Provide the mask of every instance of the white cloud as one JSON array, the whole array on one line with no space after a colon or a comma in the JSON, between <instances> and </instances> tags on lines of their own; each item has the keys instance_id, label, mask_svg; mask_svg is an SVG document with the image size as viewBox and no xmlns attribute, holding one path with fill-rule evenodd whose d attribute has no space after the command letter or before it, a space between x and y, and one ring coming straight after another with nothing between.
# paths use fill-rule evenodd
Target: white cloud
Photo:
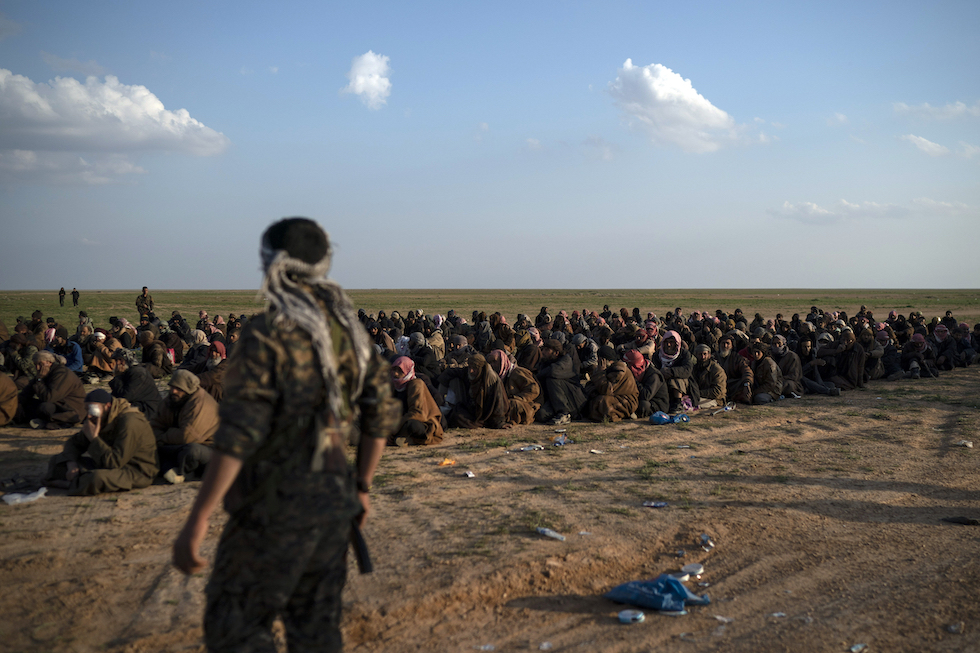
<instances>
[{"instance_id":1,"label":"white cloud","mask_svg":"<svg viewBox=\"0 0 980 653\"><path fill-rule=\"evenodd\" d=\"M97 154L86 158L74 153L21 150L0 150L0 170L5 181L36 182L51 184L61 184L82 183L96 185L111 183L126 175L147 173L144 169L133 163L125 154Z\"/></svg>"},{"instance_id":2,"label":"white cloud","mask_svg":"<svg viewBox=\"0 0 980 653\"><path fill-rule=\"evenodd\" d=\"M269 66L268 69L271 74L277 74L279 70L279 66Z\"/></svg>"},{"instance_id":3,"label":"white cloud","mask_svg":"<svg viewBox=\"0 0 980 653\"><path fill-rule=\"evenodd\" d=\"M51 83L37 83L0 67L0 149L124 152L153 150L179 152L203 156L219 154L229 145L229 139L191 117L185 109L167 110L159 99L144 86L121 84L115 76L106 76L104 83L91 76L83 84L72 78L57 77Z\"/></svg>"},{"instance_id":4,"label":"white cloud","mask_svg":"<svg viewBox=\"0 0 980 653\"><path fill-rule=\"evenodd\" d=\"M769 209L769 213L774 216L812 224L830 224L848 220L883 219L953 217L976 213L974 209L965 204L959 203L940 202L927 198L918 198L909 202L908 206L870 202L852 203L842 198L828 209L811 202L805 202L794 204L787 201L777 209Z\"/></svg>"},{"instance_id":5,"label":"white cloud","mask_svg":"<svg viewBox=\"0 0 980 653\"><path fill-rule=\"evenodd\" d=\"M827 124L830 126L835 126L849 123L847 116L841 113L835 113L833 117L827 119Z\"/></svg>"},{"instance_id":6,"label":"white cloud","mask_svg":"<svg viewBox=\"0 0 980 653\"><path fill-rule=\"evenodd\" d=\"M484 132L488 132L489 130L489 124L485 122L481 122L478 126L479 131Z\"/></svg>"},{"instance_id":7,"label":"white cloud","mask_svg":"<svg viewBox=\"0 0 980 653\"><path fill-rule=\"evenodd\" d=\"M738 129L733 118L707 100L694 89L691 82L661 64L652 64L645 67L634 66L628 58L614 80L608 84L608 91L617 105L629 118L636 119L655 145L675 145L685 151L699 153L717 151L723 144L737 140Z\"/></svg>"},{"instance_id":8,"label":"white cloud","mask_svg":"<svg viewBox=\"0 0 980 653\"><path fill-rule=\"evenodd\" d=\"M21 25L10 19L1 13L0 14L0 41L8 37L15 35L20 32Z\"/></svg>"},{"instance_id":9,"label":"white cloud","mask_svg":"<svg viewBox=\"0 0 980 653\"><path fill-rule=\"evenodd\" d=\"M852 134L851 133L850 138L850 139L858 143L863 145L867 145L866 141Z\"/></svg>"},{"instance_id":10,"label":"white cloud","mask_svg":"<svg viewBox=\"0 0 980 653\"><path fill-rule=\"evenodd\" d=\"M75 58L70 59L66 59L50 53L42 51L41 56L42 60L51 68L57 72L72 72L87 76L99 76L105 74L105 69L93 60L86 62L82 62Z\"/></svg>"},{"instance_id":11,"label":"white cloud","mask_svg":"<svg viewBox=\"0 0 980 653\"><path fill-rule=\"evenodd\" d=\"M125 156L137 152L162 151L204 156L216 155L224 151L230 143L227 137L196 120L184 109L167 110L159 99L144 86L121 84L115 76L106 76L104 81L89 76L84 84L72 78L57 77L49 83L35 83L28 78L0 68L0 153L5 171L26 174L32 172L44 177L62 181L73 177L88 183L104 183L114 176L145 172Z\"/></svg>"},{"instance_id":12,"label":"white cloud","mask_svg":"<svg viewBox=\"0 0 980 653\"><path fill-rule=\"evenodd\" d=\"M766 122L765 119L764 119L760 117L756 117L753 119L755 123L761 124Z\"/></svg>"},{"instance_id":13,"label":"white cloud","mask_svg":"<svg viewBox=\"0 0 980 653\"><path fill-rule=\"evenodd\" d=\"M893 103L893 107L896 113L905 114L921 118L943 120L964 117L980 117L980 100L970 107L961 101L939 107L934 107L927 103L921 105L911 106L902 102Z\"/></svg>"},{"instance_id":14,"label":"white cloud","mask_svg":"<svg viewBox=\"0 0 980 653\"><path fill-rule=\"evenodd\" d=\"M541 143L539 139L531 138L527 138L526 141L527 148L531 150L540 150L542 147Z\"/></svg>"},{"instance_id":15,"label":"white cloud","mask_svg":"<svg viewBox=\"0 0 980 653\"><path fill-rule=\"evenodd\" d=\"M614 157L614 153L613 146L600 137L592 135L588 137L584 142L588 154L593 157L603 161L611 161Z\"/></svg>"},{"instance_id":16,"label":"white cloud","mask_svg":"<svg viewBox=\"0 0 980 653\"><path fill-rule=\"evenodd\" d=\"M350 81L348 85L340 90L341 94L353 94L358 96L364 105L373 110L379 109L386 103L391 91L389 57L377 54L370 51L353 59L351 68L347 75Z\"/></svg>"},{"instance_id":17,"label":"white cloud","mask_svg":"<svg viewBox=\"0 0 980 653\"><path fill-rule=\"evenodd\" d=\"M777 122L772 122L771 124L774 128L779 129L784 129L785 125L781 123Z\"/></svg>"},{"instance_id":18,"label":"white cloud","mask_svg":"<svg viewBox=\"0 0 980 653\"><path fill-rule=\"evenodd\" d=\"M911 142L921 151L933 157L948 155L951 151L946 147L938 144L921 137L910 134L899 137L903 140Z\"/></svg>"},{"instance_id":19,"label":"white cloud","mask_svg":"<svg viewBox=\"0 0 980 653\"><path fill-rule=\"evenodd\" d=\"M966 142L960 141L959 144L962 149L960 155L966 158L971 158L976 155L980 154L980 147L972 145Z\"/></svg>"}]
</instances>

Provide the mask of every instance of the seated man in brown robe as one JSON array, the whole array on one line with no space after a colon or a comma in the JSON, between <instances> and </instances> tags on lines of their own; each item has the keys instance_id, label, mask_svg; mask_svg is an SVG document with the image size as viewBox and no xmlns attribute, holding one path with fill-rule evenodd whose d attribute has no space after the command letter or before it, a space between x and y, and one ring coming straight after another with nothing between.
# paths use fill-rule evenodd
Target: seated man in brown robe
<instances>
[{"instance_id":1,"label":"seated man in brown robe","mask_svg":"<svg viewBox=\"0 0 980 653\"><path fill-rule=\"evenodd\" d=\"M125 400L111 397L105 389L96 389L84 397L87 415L81 430L69 439L61 452L50 459L44 482L49 485L66 489L70 495L89 495L143 488L150 485L158 470L157 453L152 430L144 415Z\"/></svg>"},{"instance_id":2,"label":"seated man in brown robe","mask_svg":"<svg viewBox=\"0 0 980 653\"><path fill-rule=\"evenodd\" d=\"M28 423L35 429L46 428L53 429L68 428L81 422L85 414L84 398L85 394L82 383L79 377L58 361L55 355L48 351L38 351L33 357L38 377L21 391L15 422Z\"/></svg>"},{"instance_id":3,"label":"seated man in brown robe","mask_svg":"<svg viewBox=\"0 0 980 653\"><path fill-rule=\"evenodd\" d=\"M211 343L209 350L210 357L205 366L205 371L197 374L201 388L208 392L219 404L223 398L225 376L228 368L225 345L218 341Z\"/></svg>"},{"instance_id":4,"label":"seated man in brown robe","mask_svg":"<svg viewBox=\"0 0 980 653\"><path fill-rule=\"evenodd\" d=\"M208 393L201 388L197 376L186 370L176 370L169 381L170 395L151 424L157 441L163 475L164 479L171 483L182 483L189 474L202 474L212 455L213 437L218 427L218 405Z\"/></svg>"},{"instance_id":5,"label":"seated man in brown robe","mask_svg":"<svg viewBox=\"0 0 980 653\"><path fill-rule=\"evenodd\" d=\"M727 377L723 369L712 357L711 348L706 344L700 344L695 347L695 363L692 374L692 380L697 386L700 399L699 408L705 409L726 405Z\"/></svg>"},{"instance_id":6,"label":"seated man in brown robe","mask_svg":"<svg viewBox=\"0 0 980 653\"><path fill-rule=\"evenodd\" d=\"M410 357L402 356L395 359L391 366L391 375L395 398L401 401L403 410L398 430L388 437L388 446L429 445L442 442L444 432L441 412L424 381L416 377L414 362Z\"/></svg>"},{"instance_id":7,"label":"seated man in brown robe","mask_svg":"<svg viewBox=\"0 0 980 653\"><path fill-rule=\"evenodd\" d=\"M4 373L0 372L0 426L4 426L13 420L17 410L19 390L11 377Z\"/></svg>"},{"instance_id":8,"label":"seated man in brown robe","mask_svg":"<svg viewBox=\"0 0 980 653\"><path fill-rule=\"evenodd\" d=\"M719 350L715 358L726 373L727 383L726 395L729 401L752 404L752 395L753 373L748 360L737 353L735 349L735 336L731 334L726 334L719 341Z\"/></svg>"},{"instance_id":9,"label":"seated man in brown robe","mask_svg":"<svg viewBox=\"0 0 980 653\"><path fill-rule=\"evenodd\" d=\"M770 346L760 340L752 344L750 348L751 354L755 360L753 367L754 384L753 389L753 404L767 404L780 399L783 385L782 376L778 366L770 355Z\"/></svg>"},{"instance_id":10,"label":"seated man in brown robe","mask_svg":"<svg viewBox=\"0 0 980 653\"><path fill-rule=\"evenodd\" d=\"M597 422L609 421L614 422L633 418L639 403L639 392L633 374L624 362L619 359L614 349L607 345L598 350L598 364L586 388L587 401L583 412L588 419Z\"/></svg>"},{"instance_id":11,"label":"seated man in brown robe","mask_svg":"<svg viewBox=\"0 0 980 653\"><path fill-rule=\"evenodd\" d=\"M512 424L530 424L534 422L535 415L540 407L540 386L531 371L514 364L509 355L501 350L495 349L487 356L490 366L498 375L504 383L509 402L508 422Z\"/></svg>"},{"instance_id":12,"label":"seated man in brown robe","mask_svg":"<svg viewBox=\"0 0 980 653\"><path fill-rule=\"evenodd\" d=\"M802 382L803 372L800 357L794 352L789 350L786 338L780 334L773 337L770 349L770 354L780 370L783 380L782 394L787 397L799 398L805 393Z\"/></svg>"},{"instance_id":13,"label":"seated man in brown robe","mask_svg":"<svg viewBox=\"0 0 980 653\"><path fill-rule=\"evenodd\" d=\"M151 375L155 379L160 379L172 373L174 366L169 356L165 343L157 339L152 329L146 329L139 332L138 338L142 349L142 365Z\"/></svg>"},{"instance_id":14,"label":"seated man in brown robe","mask_svg":"<svg viewBox=\"0 0 980 653\"><path fill-rule=\"evenodd\" d=\"M449 425L455 428L507 428L508 424L509 403L503 383L487 362L482 354L477 353L470 357L467 368L463 369L455 368L447 369L442 375L462 375L465 379L465 387L463 394L448 416Z\"/></svg>"}]
</instances>

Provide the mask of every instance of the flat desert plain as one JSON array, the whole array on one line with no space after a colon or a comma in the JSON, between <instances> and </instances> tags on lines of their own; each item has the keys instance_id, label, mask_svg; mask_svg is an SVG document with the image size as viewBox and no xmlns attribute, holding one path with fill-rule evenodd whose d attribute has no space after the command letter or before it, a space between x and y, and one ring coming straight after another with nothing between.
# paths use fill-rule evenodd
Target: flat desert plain
<instances>
[{"instance_id":1,"label":"flat desert plain","mask_svg":"<svg viewBox=\"0 0 980 653\"><path fill-rule=\"evenodd\" d=\"M980 448L980 368L970 367L930 380L877 381L838 398L809 397L719 414L697 413L688 424L654 426L642 421L568 425L566 446L551 446L555 428L539 425L501 430L450 431L441 446L387 450L374 482L373 513L365 530L375 565L374 574L358 575L352 554L343 623L348 651L846 651L863 643L868 651L980 651L980 527L942 521L954 517L980 518L976 449L956 445L966 439ZM203 590L208 573L186 578L169 565L171 542L186 516L200 484L188 483L91 498L68 497L56 490L34 503L0 507L0 650L50 652L202 651ZM615 616L623 607L601 596L619 583L654 577L695 561L704 565L703 585L687 584L712 602L678 617L647 611L645 622L622 626ZM1 428L0 477L38 477L70 432ZM212 557L224 519L215 519L203 553ZM563 542L538 535L537 527L549 527L567 537ZM704 533L716 543L709 552L699 548ZM543 451L517 451L531 442L544 445ZM644 508L644 501L666 501L665 508Z\"/></svg>"}]
</instances>

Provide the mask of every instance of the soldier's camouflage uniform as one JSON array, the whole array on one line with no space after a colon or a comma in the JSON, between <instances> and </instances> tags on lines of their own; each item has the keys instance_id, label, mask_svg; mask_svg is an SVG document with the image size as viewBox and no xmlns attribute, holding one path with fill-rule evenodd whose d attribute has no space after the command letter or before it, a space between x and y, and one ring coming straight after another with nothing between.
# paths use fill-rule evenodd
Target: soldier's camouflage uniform
<instances>
[{"instance_id":1,"label":"soldier's camouflage uniform","mask_svg":"<svg viewBox=\"0 0 980 653\"><path fill-rule=\"evenodd\" d=\"M327 404L320 364L308 334L300 329L276 328L265 314L247 324L229 364L224 397L220 410L221 425L215 436L215 449L245 461L241 473L225 501L231 516L223 533L207 591L205 639L209 651L276 651L270 627L277 615L284 620L289 651L340 651L341 592L346 576L346 553L350 540L352 521L361 509L353 479L341 450L339 466L319 472L310 471L319 420ZM331 416L341 439L362 437L385 438L398 426L400 405L392 399L387 366L373 350L361 396L351 403L349 389L354 385L356 360L349 335L335 319L329 320L342 388L342 415Z\"/></svg>"}]
</instances>

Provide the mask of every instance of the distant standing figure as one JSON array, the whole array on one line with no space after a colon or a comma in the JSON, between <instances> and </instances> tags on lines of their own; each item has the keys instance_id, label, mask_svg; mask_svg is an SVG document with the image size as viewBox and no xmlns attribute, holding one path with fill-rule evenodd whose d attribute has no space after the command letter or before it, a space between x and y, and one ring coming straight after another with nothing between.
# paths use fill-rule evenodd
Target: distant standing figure
<instances>
[{"instance_id":1,"label":"distant standing figure","mask_svg":"<svg viewBox=\"0 0 980 653\"><path fill-rule=\"evenodd\" d=\"M79 306L78 305L80 294L78 290L77 292L77 288L73 288L73 290L71 293L74 308L75 307Z\"/></svg>"},{"instance_id":2,"label":"distant standing figure","mask_svg":"<svg viewBox=\"0 0 980 653\"><path fill-rule=\"evenodd\" d=\"M65 306L64 305L65 298L66 294L65 288L63 287L62 286L59 292L59 302L61 307Z\"/></svg>"},{"instance_id":3,"label":"distant standing figure","mask_svg":"<svg viewBox=\"0 0 980 653\"><path fill-rule=\"evenodd\" d=\"M148 292L148 287L143 286L141 295L138 296L135 303L137 310L140 315L145 315L154 309L154 303L152 297Z\"/></svg>"}]
</instances>

